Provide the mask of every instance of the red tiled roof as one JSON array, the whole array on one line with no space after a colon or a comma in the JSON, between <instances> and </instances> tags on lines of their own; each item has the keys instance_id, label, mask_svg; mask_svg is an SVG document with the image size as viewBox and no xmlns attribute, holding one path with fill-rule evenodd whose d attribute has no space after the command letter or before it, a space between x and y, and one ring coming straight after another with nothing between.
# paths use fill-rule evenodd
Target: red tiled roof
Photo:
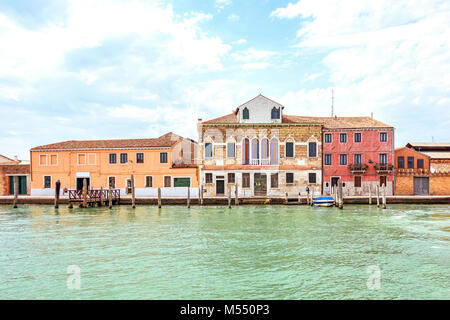
<instances>
[{"instance_id":1,"label":"red tiled roof","mask_svg":"<svg viewBox=\"0 0 450 320\"><path fill-rule=\"evenodd\" d=\"M157 138L135 139L121 139L99 140L73 140L44 145L32 148L31 151L42 150L59 150L82 149L103 149L126 148L140 148L163 147L170 147L177 143L182 137L171 132L168 133Z\"/></svg>"}]
</instances>

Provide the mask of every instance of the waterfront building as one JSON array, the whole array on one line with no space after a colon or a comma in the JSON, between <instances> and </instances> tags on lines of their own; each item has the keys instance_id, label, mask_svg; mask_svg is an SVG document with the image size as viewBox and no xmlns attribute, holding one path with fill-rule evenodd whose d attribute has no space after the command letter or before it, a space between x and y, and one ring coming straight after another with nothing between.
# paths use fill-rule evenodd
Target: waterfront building
<instances>
[{"instance_id":1,"label":"waterfront building","mask_svg":"<svg viewBox=\"0 0 450 320\"><path fill-rule=\"evenodd\" d=\"M17 156L13 158L5 157L7 156L0 155L0 195L14 195L14 177L17 176L18 188L18 195L26 195L30 193L30 162L26 160L19 160Z\"/></svg>"},{"instance_id":2,"label":"waterfront building","mask_svg":"<svg viewBox=\"0 0 450 320\"><path fill-rule=\"evenodd\" d=\"M395 150L396 183L395 190L396 195L450 195L450 143L409 143L404 147Z\"/></svg>"},{"instance_id":3,"label":"waterfront building","mask_svg":"<svg viewBox=\"0 0 450 320\"><path fill-rule=\"evenodd\" d=\"M373 195L375 194L376 186L386 185L388 195L392 195L394 190L394 128L371 117L336 117L314 118L323 122L323 187L324 193L329 193L332 186L337 184L338 180L342 178L344 195L368 195L370 187Z\"/></svg>"},{"instance_id":4,"label":"waterfront building","mask_svg":"<svg viewBox=\"0 0 450 320\"><path fill-rule=\"evenodd\" d=\"M60 180L62 189L82 189L84 178L90 188L108 188L111 184L113 188L120 189L122 195L131 193L131 174L134 174L136 196L157 196L157 188L162 188L162 196L185 196L187 190L179 187L192 187L193 196L197 194L198 180L197 168L194 162L194 157L196 150L196 142L172 133L168 133L157 138L139 139L65 141L36 147L31 149L30 153L31 165L31 195L53 195L56 180Z\"/></svg>"},{"instance_id":5,"label":"waterfront building","mask_svg":"<svg viewBox=\"0 0 450 320\"><path fill-rule=\"evenodd\" d=\"M199 143L198 148L199 179L205 190L205 196L227 196L230 191L234 195L235 185L238 186L239 197L263 197L270 196L277 197L287 195L293 197L300 193L305 194L307 186L319 193L322 180L321 170L322 156L322 124L316 121L298 119L294 116L284 114L284 106L260 94L254 98L237 107L232 113L207 121L199 119L198 126Z\"/></svg>"}]
</instances>

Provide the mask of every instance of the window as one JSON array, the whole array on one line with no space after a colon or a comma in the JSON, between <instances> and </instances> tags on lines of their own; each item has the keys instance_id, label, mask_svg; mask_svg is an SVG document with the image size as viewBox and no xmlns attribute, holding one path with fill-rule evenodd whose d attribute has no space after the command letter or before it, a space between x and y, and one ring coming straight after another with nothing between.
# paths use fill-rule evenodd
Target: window
<instances>
[{"instance_id":1,"label":"window","mask_svg":"<svg viewBox=\"0 0 450 320\"><path fill-rule=\"evenodd\" d=\"M294 174L292 173L286 173L286 184L293 184L294 182Z\"/></svg>"},{"instance_id":2,"label":"window","mask_svg":"<svg viewBox=\"0 0 450 320\"><path fill-rule=\"evenodd\" d=\"M50 165L57 165L57 155L50 155Z\"/></svg>"},{"instance_id":3,"label":"window","mask_svg":"<svg viewBox=\"0 0 450 320\"><path fill-rule=\"evenodd\" d=\"M227 157L230 158L234 158L235 156L235 143L227 143Z\"/></svg>"},{"instance_id":4,"label":"window","mask_svg":"<svg viewBox=\"0 0 450 320\"><path fill-rule=\"evenodd\" d=\"M332 165L332 154L325 154L324 160L324 164L327 165Z\"/></svg>"},{"instance_id":5,"label":"window","mask_svg":"<svg viewBox=\"0 0 450 320\"><path fill-rule=\"evenodd\" d=\"M308 152L308 156L311 158L317 157L317 146L316 142L309 142L308 146L309 146Z\"/></svg>"},{"instance_id":6,"label":"window","mask_svg":"<svg viewBox=\"0 0 450 320\"><path fill-rule=\"evenodd\" d=\"M250 148L249 143L249 139L245 138L243 141L243 152L242 156L243 156L242 162L244 165L248 165L249 164Z\"/></svg>"},{"instance_id":7,"label":"window","mask_svg":"<svg viewBox=\"0 0 450 320\"><path fill-rule=\"evenodd\" d=\"M245 188L249 188L250 186L250 173L242 173L242 187Z\"/></svg>"},{"instance_id":8,"label":"window","mask_svg":"<svg viewBox=\"0 0 450 320\"><path fill-rule=\"evenodd\" d=\"M86 154L78 154L78 165L85 165L86 163Z\"/></svg>"},{"instance_id":9,"label":"window","mask_svg":"<svg viewBox=\"0 0 450 320\"><path fill-rule=\"evenodd\" d=\"M387 164L387 154L379 154L379 163L384 165Z\"/></svg>"},{"instance_id":10,"label":"window","mask_svg":"<svg viewBox=\"0 0 450 320\"><path fill-rule=\"evenodd\" d=\"M278 173L274 173L272 174L271 175L271 188L278 188Z\"/></svg>"},{"instance_id":11,"label":"window","mask_svg":"<svg viewBox=\"0 0 450 320\"><path fill-rule=\"evenodd\" d=\"M190 178L188 177L177 177L179 178L174 178L174 187L190 187Z\"/></svg>"},{"instance_id":12,"label":"window","mask_svg":"<svg viewBox=\"0 0 450 320\"><path fill-rule=\"evenodd\" d=\"M126 153L121 153L120 156L120 163L123 164L124 164L128 163L128 154Z\"/></svg>"},{"instance_id":13,"label":"window","mask_svg":"<svg viewBox=\"0 0 450 320\"><path fill-rule=\"evenodd\" d=\"M354 176L354 187L359 187L357 188L361 187L362 181L362 180L361 176Z\"/></svg>"},{"instance_id":14,"label":"window","mask_svg":"<svg viewBox=\"0 0 450 320\"><path fill-rule=\"evenodd\" d=\"M404 162L405 160L403 156L399 156L397 161L398 163L398 167L399 169L403 169L405 168L405 164Z\"/></svg>"},{"instance_id":15,"label":"window","mask_svg":"<svg viewBox=\"0 0 450 320\"><path fill-rule=\"evenodd\" d=\"M414 157L409 157L407 158L408 164L408 169L414 169Z\"/></svg>"},{"instance_id":16,"label":"window","mask_svg":"<svg viewBox=\"0 0 450 320\"><path fill-rule=\"evenodd\" d=\"M117 162L117 154L115 153L110 153L109 156L109 163L112 164L116 164Z\"/></svg>"},{"instance_id":17,"label":"window","mask_svg":"<svg viewBox=\"0 0 450 320\"><path fill-rule=\"evenodd\" d=\"M167 152L161 152L160 155L160 163L168 163L168 156Z\"/></svg>"},{"instance_id":18,"label":"window","mask_svg":"<svg viewBox=\"0 0 450 320\"><path fill-rule=\"evenodd\" d=\"M171 187L171 176L164 176L164 187Z\"/></svg>"},{"instance_id":19,"label":"window","mask_svg":"<svg viewBox=\"0 0 450 320\"><path fill-rule=\"evenodd\" d=\"M270 155L269 154L269 140L266 138L265 138L261 140L261 159L265 159L268 160ZM266 164L267 164L267 162L263 163Z\"/></svg>"},{"instance_id":20,"label":"window","mask_svg":"<svg viewBox=\"0 0 450 320\"><path fill-rule=\"evenodd\" d=\"M44 188L51 188L51 176L44 176Z\"/></svg>"},{"instance_id":21,"label":"window","mask_svg":"<svg viewBox=\"0 0 450 320\"><path fill-rule=\"evenodd\" d=\"M213 148L212 143L205 143L205 158L212 158L213 156Z\"/></svg>"},{"instance_id":22,"label":"window","mask_svg":"<svg viewBox=\"0 0 450 320\"><path fill-rule=\"evenodd\" d=\"M360 154L354 154L354 164L361 164L362 162L362 155Z\"/></svg>"},{"instance_id":23,"label":"window","mask_svg":"<svg viewBox=\"0 0 450 320\"><path fill-rule=\"evenodd\" d=\"M331 133L327 133L324 135L325 143L331 143L332 141L332 135Z\"/></svg>"},{"instance_id":24,"label":"window","mask_svg":"<svg viewBox=\"0 0 450 320\"><path fill-rule=\"evenodd\" d=\"M228 183L235 183L235 173L228 173Z\"/></svg>"},{"instance_id":25,"label":"window","mask_svg":"<svg viewBox=\"0 0 450 320\"><path fill-rule=\"evenodd\" d=\"M361 142L361 133L354 133L354 142L358 142L357 143Z\"/></svg>"},{"instance_id":26,"label":"window","mask_svg":"<svg viewBox=\"0 0 450 320\"><path fill-rule=\"evenodd\" d=\"M340 161L340 165L347 165L347 154L340 154L340 158L339 156Z\"/></svg>"},{"instance_id":27,"label":"window","mask_svg":"<svg viewBox=\"0 0 450 320\"><path fill-rule=\"evenodd\" d=\"M249 111L247 107L246 106L243 110L243 119L249 119Z\"/></svg>"},{"instance_id":28,"label":"window","mask_svg":"<svg viewBox=\"0 0 450 320\"><path fill-rule=\"evenodd\" d=\"M387 140L387 133L385 132L380 132L379 137L380 142L386 142Z\"/></svg>"},{"instance_id":29,"label":"window","mask_svg":"<svg viewBox=\"0 0 450 320\"><path fill-rule=\"evenodd\" d=\"M273 107L271 114L271 119L279 119L280 117L280 109L275 107Z\"/></svg>"},{"instance_id":30,"label":"window","mask_svg":"<svg viewBox=\"0 0 450 320\"><path fill-rule=\"evenodd\" d=\"M153 181L152 176L146 176L145 179L145 187L150 188L148 187L153 187Z\"/></svg>"},{"instance_id":31,"label":"window","mask_svg":"<svg viewBox=\"0 0 450 320\"><path fill-rule=\"evenodd\" d=\"M309 172L308 177L309 184L316 184L316 173L310 173Z\"/></svg>"},{"instance_id":32,"label":"window","mask_svg":"<svg viewBox=\"0 0 450 320\"><path fill-rule=\"evenodd\" d=\"M252 147L251 151L252 159L259 159L259 140L255 138L253 139L252 140Z\"/></svg>"},{"instance_id":33,"label":"window","mask_svg":"<svg viewBox=\"0 0 450 320\"><path fill-rule=\"evenodd\" d=\"M380 186L387 186L387 177L385 176L380 176Z\"/></svg>"},{"instance_id":34,"label":"window","mask_svg":"<svg viewBox=\"0 0 450 320\"><path fill-rule=\"evenodd\" d=\"M136 153L136 163L142 163L140 164L144 163L144 153Z\"/></svg>"},{"instance_id":35,"label":"window","mask_svg":"<svg viewBox=\"0 0 450 320\"><path fill-rule=\"evenodd\" d=\"M94 153L88 153L87 156L88 161L88 165L95 165L96 163L96 154Z\"/></svg>"},{"instance_id":36,"label":"window","mask_svg":"<svg viewBox=\"0 0 450 320\"><path fill-rule=\"evenodd\" d=\"M113 189L115 189L116 183L116 178L114 177L108 177L108 186L112 188Z\"/></svg>"},{"instance_id":37,"label":"window","mask_svg":"<svg viewBox=\"0 0 450 320\"><path fill-rule=\"evenodd\" d=\"M39 158L39 163L42 167L43 166L47 165L47 155L40 155Z\"/></svg>"},{"instance_id":38,"label":"window","mask_svg":"<svg viewBox=\"0 0 450 320\"><path fill-rule=\"evenodd\" d=\"M294 157L294 143L292 142L286 142L286 149L285 153L286 152L285 156L288 157Z\"/></svg>"},{"instance_id":39,"label":"window","mask_svg":"<svg viewBox=\"0 0 450 320\"><path fill-rule=\"evenodd\" d=\"M276 138L272 138L270 142L270 164L273 165L277 165L278 163L278 141Z\"/></svg>"},{"instance_id":40,"label":"window","mask_svg":"<svg viewBox=\"0 0 450 320\"><path fill-rule=\"evenodd\" d=\"M424 167L424 160L422 159L417 159L417 168L419 169L423 169Z\"/></svg>"},{"instance_id":41,"label":"window","mask_svg":"<svg viewBox=\"0 0 450 320\"><path fill-rule=\"evenodd\" d=\"M212 173L205 173L205 183L212 183Z\"/></svg>"},{"instance_id":42,"label":"window","mask_svg":"<svg viewBox=\"0 0 450 320\"><path fill-rule=\"evenodd\" d=\"M342 143L346 143L347 141L347 134L345 133L340 133L340 142Z\"/></svg>"}]
</instances>

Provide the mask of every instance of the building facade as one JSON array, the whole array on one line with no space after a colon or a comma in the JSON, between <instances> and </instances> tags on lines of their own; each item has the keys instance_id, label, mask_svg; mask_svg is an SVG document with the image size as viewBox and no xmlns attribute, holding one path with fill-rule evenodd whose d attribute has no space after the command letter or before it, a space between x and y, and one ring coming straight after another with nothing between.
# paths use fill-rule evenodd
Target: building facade
<instances>
[{"instance_id":1,"label":"building facade","mask_svg":"<svg viewBox=\"0 0 450 320\"><path fill-rule=\"evenodd\" d=\"M395 153L396 175L395 194L400 195L450 195L450 144L440 143L408 143L405 147L396 149Z\"/></svg>"},{"instance_id":2,"label":"building facade","mask_svg":"<svg viewBox=\"0 0 450 320\"><path fill-rule=\"evenodd\" d=\"M18 195L25 195L30 194L30 162L25 160L19 160L16 156L12 159L2 155L0 155L0 195L14 195L14 177L17 176L18 190Z\"/></svg>"},{"instance_id":3,"label":"building facade","mask_svg":"<svg viewBox=\"0 0 450 320\"><path fill-rule=\"evenodd\" d=\"M162 188L162 196L181 196L186 194L186 187L190 187L194 197L198 190L198 173L194 158L196 151L196 142L181 137L172 133L168 133L158 138L148 139L93 140L79 141L66 141L32 148L30 152L31 162L31 195L53 195L56 180L60 180L62 189L82 189L84 179L86 179L89 187L95 189L112 187L121 190L121 194L125 195L131 193L131 175L134 174L136 196L157 196L157 188Z\"/></svg>"},{"instance_id":4,"label":"building facade","mask_svg":"<svg viewBox=\"0 0 450 320\"><path fill-rule=\"evenodd\" d=\"M322 119L324 125L323 132L323 187L324 193L330 193L331 186L336 185L340 178L343 182L343 195L368 195L371 187L371 193L375 194L376 186L386 185L388 195L392 195L394 191L394 128L370 117L330 117Z\"/></svg>"},{"instance_id":5,"label":"building facade","mask_svg":"<svg viewBox=\"0 0 450 320\"><path fill-rule=\"evenodd\" d=\"M265 197L296 196L300 193L306 194L306 185L320 192L321 180L322 145L321 136L322 125L318 122L297 120L295 116L284 115L284 106L262 95L258 96L239 106L230 114L214 119L206 121L199 119L198 128L198 154L199 176L200 182L205 190L205 196L212 197L216 196L220 197L226 196L231 192L233 196L237 184L239 197Z\"/></svg>"}]
</instances>

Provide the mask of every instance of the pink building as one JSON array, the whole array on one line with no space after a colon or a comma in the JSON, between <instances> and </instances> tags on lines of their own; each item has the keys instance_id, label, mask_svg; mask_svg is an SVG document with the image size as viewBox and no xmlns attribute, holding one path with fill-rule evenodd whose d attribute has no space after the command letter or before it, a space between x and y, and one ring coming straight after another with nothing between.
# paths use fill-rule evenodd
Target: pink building
<instances>
[{"instance_id":1,"label":"pink building","mask_svg":"<svg viewBox=\"0 0 450 320\"><path fill-rule=\"evenodd\" d=\"M323 190L325 194L329 193L332 185L336 185L339 178L343 180L343 189L344 195L368 195L370 186L372 195L375 195L376 186L386 185L388 195L392 195L394 188L394 128L388 125L369 117L336 117L332 118L321 118L324 125L322 136L323 145Z\"/></svg>"}]
</instances>

